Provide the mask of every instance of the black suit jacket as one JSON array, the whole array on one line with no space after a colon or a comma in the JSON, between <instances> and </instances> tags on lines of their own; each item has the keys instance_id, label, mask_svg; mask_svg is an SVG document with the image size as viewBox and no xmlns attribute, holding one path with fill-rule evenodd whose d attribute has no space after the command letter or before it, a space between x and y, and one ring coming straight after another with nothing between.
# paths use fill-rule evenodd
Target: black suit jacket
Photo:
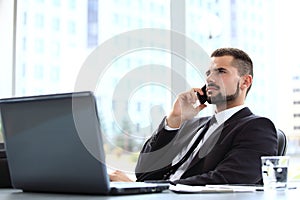
<instances>
[{"instance_id":1,"label":"black suit jacket","mask_svg":"<svg viewBox=\"0 0 300 200\"><path fill-rule=\"evenodd\" d=\"M262 178L261 171L261 156L277 154L277 136L275 126L269 119L255 115L246 107L236 113L227 120L217 130L220 134L216 139L216 143L209 152L202 156L195 158L192 163L182 176L180 180L174 182L177 183L192 185L219 184L254 184L261 183ZM136 173L137 181L168 179L170 175L175 169L171 165L172 161L188 144L195 134L208 120L208 118L195 118L185 122L179 130L171 131L164 130L164 120L153 135L144 145L139 157L136 169Z\"/></svg>"}]
</instances>

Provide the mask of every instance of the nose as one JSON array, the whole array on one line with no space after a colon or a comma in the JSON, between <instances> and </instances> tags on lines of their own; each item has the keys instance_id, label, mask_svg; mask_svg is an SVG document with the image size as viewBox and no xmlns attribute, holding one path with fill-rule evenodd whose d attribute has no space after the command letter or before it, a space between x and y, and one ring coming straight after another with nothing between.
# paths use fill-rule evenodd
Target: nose
<instances>
[{"instance_id":1,"label":"nose","mask_svg":"<svg viewBox=\"0 0 300 200\"><path fill-rule=\"evenodd\" d=\"M215 82L215 77L214 79L213 73L209 73L206 77L206 81L207 83L214 82Z\"/></svg>"}]
</instances>

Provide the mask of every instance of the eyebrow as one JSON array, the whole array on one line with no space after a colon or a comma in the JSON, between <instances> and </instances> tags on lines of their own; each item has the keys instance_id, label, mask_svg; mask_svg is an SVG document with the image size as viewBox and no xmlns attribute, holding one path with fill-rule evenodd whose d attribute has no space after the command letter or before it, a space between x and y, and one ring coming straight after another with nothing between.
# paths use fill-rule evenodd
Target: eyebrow
<instances>
[{"instance_id":1,"label":"eyebrow","mask_svg":"<svg viewBox=\"0 0 300 200\"><path fill-rule=\"evenodd\" d=\"M212 69L214 70L212 71L222 71L220 70L228 71L226 68L222 67L217 67ZM208 76L210 74L211 70L207 70L206 72L206 76Z\"/></svg>"}]
</instances>

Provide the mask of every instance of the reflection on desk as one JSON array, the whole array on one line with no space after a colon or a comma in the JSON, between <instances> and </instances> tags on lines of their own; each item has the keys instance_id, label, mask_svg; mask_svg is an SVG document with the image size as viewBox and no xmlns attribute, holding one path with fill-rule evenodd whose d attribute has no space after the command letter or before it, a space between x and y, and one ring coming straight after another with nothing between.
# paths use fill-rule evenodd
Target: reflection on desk
<instances>
[{"instance_id":1,"label":"reflection on desk","mask_svg":"<svg viewBox=\"0 0 300 200\"><path fill-rule=\"evenodd\" d=\"M173 192L169 191L165 191L161 193L147 194L135 195L113 196L89 195L60 194L38 193L25 193L20 190L10 189L0 189L0 200L45 200L49 199L54 200L68 200L72 199L88 200L95 199L99 200L118 199L123 200L121 199L139 200L141 199L146 200L150 199L183 200L189 199L190 200L199 200L199 198L205 198L205 200L213 200L217 199L220 200L224 199L237 200L268 200L272 199L281 200L292 200L297 199L296 195L300 195L300 188L283 191L265 192L261 191L248 193L218 193L196 194L177 194Z\"/></svg>"}]
</instances>

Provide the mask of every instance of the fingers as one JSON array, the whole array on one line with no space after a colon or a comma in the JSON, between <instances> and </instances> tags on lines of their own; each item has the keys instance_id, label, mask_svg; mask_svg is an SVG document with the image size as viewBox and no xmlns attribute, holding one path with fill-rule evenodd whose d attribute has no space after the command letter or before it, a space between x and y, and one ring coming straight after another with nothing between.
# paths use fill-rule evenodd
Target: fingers
<instances>
[{"instance_id":1,"label":"fingers","mask_svg":"<svg viewBox=\"0 0 300 200\"><path fill-rule=\"evenodd\" d=\"M194 103L193 106L197 111L198 112L199 112L206 107L207 107L207 105L199 102L201 101L198 98L197 93L196 95L197 91L200 95L204 95L204 90L203 92L202 88L192 88L190 91L190 95L194 96L193 97L193 99L192 103ZM195 104L194 102L195 100Z\"/></svg>"},{"instance_id":2,"label":"fingers","mask_svg":"<svg viewBox=\"0 0 300 200\"><path fill-rule=\"evenodd\" d=\"M180 94L179 97L180 98L182 102L189 104L195 104L198 99L195 93L194 89L189 90L191 91L185 92Z\"/></svg>"},{"instance_id":3,"label":"fingers","mask_svg":"<svg viewBox=\"0 0 300 200\"><path fill-rule=\"evenodd\" d=\"M118 170L115 171L109 174L110 181L115 182L132 182L134 181L130 179L127 175L122 172Z\"/></svg>"},{"instance_id":4,"label":"fingers","mask_svg":"<svg viewBox=\"0 0 300 200\"><path fill-rule=\"evenodd\" d=\"M199 93L203 94L201 88L192 88L191 90L180 94L179 95L176 100L170 113L167 117L167 123L169 127L176 128L180 127L183 122L192 118L196 116L200 111L206 107L206 105L204 104L200 104L200 103L196 94L199 90Z\"/></svg>"},{"instance_id":5,"label":"fingers","mask_svg":"<svg viewBox=\"0 0 300 200\"><path fill-rule=\"evenodd\" d=\"M193 91L196 92L200 93L200 95L204 95L204 91L200 88L192 88Z\"/></svg>"},{"instance_id":6,"label":"fingers","mask_svg":"<svg viewBox=\"0 0 300 200\"><path fill-rule=\"evenodd\" d=\"M208 106L205 104L200 104L200 105L196 107L197 111L199 112Z\"/></svg>"}]
</instances>

